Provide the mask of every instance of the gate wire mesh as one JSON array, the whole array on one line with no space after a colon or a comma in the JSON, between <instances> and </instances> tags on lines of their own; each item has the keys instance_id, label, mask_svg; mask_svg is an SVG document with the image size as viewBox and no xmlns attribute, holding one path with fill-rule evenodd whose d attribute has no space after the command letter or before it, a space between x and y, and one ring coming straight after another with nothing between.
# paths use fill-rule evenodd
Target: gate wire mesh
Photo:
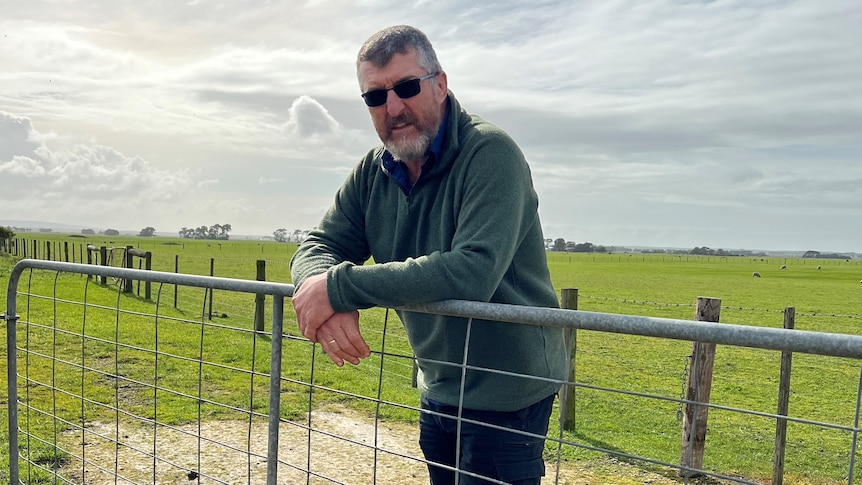
<instances>
[{"instance_id":1,"label":"gate wire mesh","mask_svg":"<svg viewBox=\"0 0 862 485\"><path fill-rule=\"evenodd\" d=\"M419 412L417 392L409 386L413 359L400 325L389 325L389 311L377 313L381 326L363 324L363 331L374 351L369 364L337 370L316 346L284 329L284 298L292 296L292 285L32 260L21 261L11 273L5 319L8 344L10 476L17 483L221 483L427 483L426 465L414 437ZM862 358L862 337L745 326L456 301L408 307L404 310L536 325L549 325L634 336L704 342L854 359ZM547 483L575 483L578 466L569 465L587 454L601 454L659 469L698 472L719 481L754 484L760 482L723 473L721 462L699 471L679 466L680 429L627 421L621 412L617 428L644 426L665 438L678 453L629 451L586 434L550 430ZM767 411L714 403L693 408L759 421L785 420L795 426L809 426L844 436L843 476L853 484L862 376L846 400L849 418L835 423L814 418L778 416ZM213 289L242 294L267 294L272 300L271 331L256 332L251 321L210 322L204 309ZM586 413L606 395L615 405L644 406L655 404L672 417L681 405L696 402L645 390L604 387L598 378L595 383L573 382L563 383L577 388ZM141 299L71 274L103 275L158 283L153 302ZM188 286L186 301L197 301L197 308L175 308L162 300L163 289L176 285ZM711 422L710 435L733 431ZM858 360L844 361L842 366L858 370ZM463 369L497 372L452 362ZM646 376L650 370L633 368Z\"/></svg>"}]
</instances>

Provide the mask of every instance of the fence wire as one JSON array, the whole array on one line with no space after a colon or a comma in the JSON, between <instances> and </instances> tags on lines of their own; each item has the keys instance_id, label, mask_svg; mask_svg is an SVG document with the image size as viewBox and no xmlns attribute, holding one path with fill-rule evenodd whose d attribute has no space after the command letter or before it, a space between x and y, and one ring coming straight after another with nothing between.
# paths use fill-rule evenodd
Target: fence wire
<instances>
[{"instance_id":1,"label":"fence wire","mask_svg":"<svg viewBox=\"0 0 862 485\"><path fill-rule=\"evenodd\" d=\"M283 300L292 296L292 285L26 259L14 268L7 291L7 314L10 474L13 483L221 483L427 483L426 463L415 441L415 422L419 417L418 393L409 383L414 361L401 326L391 323L388 309L373 310L368 322L363 312L363 332L373 349L372 357L356 368L336 369L319 348L297 334ZM778 422L821 430L823 439L846 450L835 457L832 472L853 483L862 377L830 399L845 403L844 419L823 418L815 412L784 417L744 399L748 384L718 379L711 404L679 396L679 371L690 342L716 343L773 359L779 350L804 353L809 358L828 359L858 373L862 336L459 301L405 307L402 310L590 331L577 344L578 378L558 384L578 390L578 431L552 427L546 438L547 483L575 483L583 461L598 457L631 463L659 474L681 474L685 483L698 474L721 482L755 484L759 477L733 476L717 452L701 469L680 466L681 436L677 415L682 406L692 405L695 413L709 411L711 441L743 430L768 428ZM634 354L616 354L644 337L658 339L669 348L667 369L657 371ZM124 293L117 287L78 277L82 274L156 282L152 302ZM210 321L205 315L214 290L235 296L232 317ZM270 330L256 332L249 307L256 293L271 298ZM613 365L644 378L622 389L606 376ZM590 406L619 406L619 415L610 422L591 422ZM661 449L646 450L624 439L626 435L656 435ZM445 364L468 370L537 378L467 365L465 361ZM183 304L173 307L173 291L182 286ZM53 278L49 291L43 290L45 278ZM491 426L460 417L461 423ZM791 451L806 444L790 442Z\"/></svg>"}]
</instances>

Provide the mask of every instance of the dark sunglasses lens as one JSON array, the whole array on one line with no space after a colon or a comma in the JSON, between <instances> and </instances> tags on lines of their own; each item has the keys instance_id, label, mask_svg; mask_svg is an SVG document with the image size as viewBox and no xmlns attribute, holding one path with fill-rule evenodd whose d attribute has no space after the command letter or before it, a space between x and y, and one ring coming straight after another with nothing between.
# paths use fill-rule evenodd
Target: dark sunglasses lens
<instances>
[{"instance_id":1,"label":"dark sunglasses lens","mask_svg":"<svg viewBox=\"0 0 862 485\"><path fill-rule=\"evenodd\" d=\"M421 88L420 83L420 79L410 79L396 84L391 88L399 98L404 99L410 98L420 93ZM377 89L362 94L366 104L370 107L375 107L380 106L386 103L388 90L386 89Z\"/></svg>"},{"instance_id":2,"label":"dark sunglasses lens","mask_svg":"<svg viewBox=\"0 0 862 485\"><path fill-rule=\"evenodd\" d=\"M387 97L387 90L383 89L379 89L364 93L362 96L369 107L375 107L380 106L386 103Z\"/></svg>"},{"instance_id":3,"label":"dark sunglasses lens","mask_svg":"<svg viewBox=\"0 0 862 485\"><path fill-rule=\"evenodd\" d=\"M399 83L393 86L394 92L402 99L406 99L417 95L420 91L420 79L411 79Z\"/></svg>"}]
</instances>

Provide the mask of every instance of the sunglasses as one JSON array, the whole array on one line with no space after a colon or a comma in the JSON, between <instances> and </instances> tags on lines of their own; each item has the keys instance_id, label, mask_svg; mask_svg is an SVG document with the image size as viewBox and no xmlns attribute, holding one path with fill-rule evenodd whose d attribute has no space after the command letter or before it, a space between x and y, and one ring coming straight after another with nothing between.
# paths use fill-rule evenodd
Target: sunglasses
<instances>
[{"instance_id":1,"label":"sunglasses","mask_svg":"<svg viewBox=\"0 0 862 485\"><path fill-rule=\"evenodd\" d=\"M418 78L406 80L396 83L390 88L377 89L368 91L361 95L364 99L368 107L376 107L384 105L387 101L388 91L393 90L398 97L402 99L410 98L420 93L421 89L420 83L425 80L435 77L440 72L434 72Z\"/></svg>"}]
</instances>

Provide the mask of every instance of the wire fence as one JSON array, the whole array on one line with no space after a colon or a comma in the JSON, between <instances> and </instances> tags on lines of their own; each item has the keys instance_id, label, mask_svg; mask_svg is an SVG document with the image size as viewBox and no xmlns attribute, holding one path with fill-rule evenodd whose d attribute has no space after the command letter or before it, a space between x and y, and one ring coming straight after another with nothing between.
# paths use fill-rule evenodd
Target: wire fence
<instances>
[{"instance_id":1,"label":"wire fence","mask_svg":"<svg viewBox=\"0 0 862 485\"><path fill-rule=\"evenodd\" d=\"M185 481L200 483L427 483L426 464L416 442L415 422L419 415L418 392L410 384L414 360L403 329L385 308L363 313L363 333L373 348L373 356L358 367L336 369L317 347L295 333L295 318L283 300L292 296L292 285L58 262L24 260L10 274L5 320L7 325L10 470L12 483L119 483L150 484ZM763 476L739 476L724 453L739 453L743 441L759 461L772 462L771 429L784 422L804 439L789 439L792 474L821 476L853 484L859 426L861 336L540 308L453 301L409 307L402 310L530 325L549 325L578 331L577 376L559 384L577 391L577 429L553 426L546 439L547 483L576 483L584 461L602 456L637 464L660 477L669 473L681 475L686 484L700 475L728 483L759 484ZM730 366L745 351L747 359L774 363L782 352L798 352L796 366L832 369L818 392L803 395L795 415L776 414L773 401L748 399L752 395L775 391L769 380L745 382L718 371L709 403L679 390L698 374L690 372L699 356L685 354L693 341L720 344ZM704 466L681 466L693 445L682 440L681 420L687 412L710 414L710 442ZM152 301L126 294L114 285L101 285L81 274L156 283ZM259 293L271 300L268 331L255 330L250 300ZM206 308L214 291L226 296L218 306L228 316L209 320ZM669 350L645 355L629 351L646 340ZM811 446L826 454L816 470L809 461ZM476 372L501 372L456 362L449 364ZM624 386L610 377L617 372L634 377ZM818 398L827 400L839 411L826 413ZM182 305L172 305L174 287L180 288ZM648 443L625 436L652 436ZM827 384L840 384L836 392L826 392ZM794 468L793 454L804 457Z\"/></svg>"}]
</instances>

